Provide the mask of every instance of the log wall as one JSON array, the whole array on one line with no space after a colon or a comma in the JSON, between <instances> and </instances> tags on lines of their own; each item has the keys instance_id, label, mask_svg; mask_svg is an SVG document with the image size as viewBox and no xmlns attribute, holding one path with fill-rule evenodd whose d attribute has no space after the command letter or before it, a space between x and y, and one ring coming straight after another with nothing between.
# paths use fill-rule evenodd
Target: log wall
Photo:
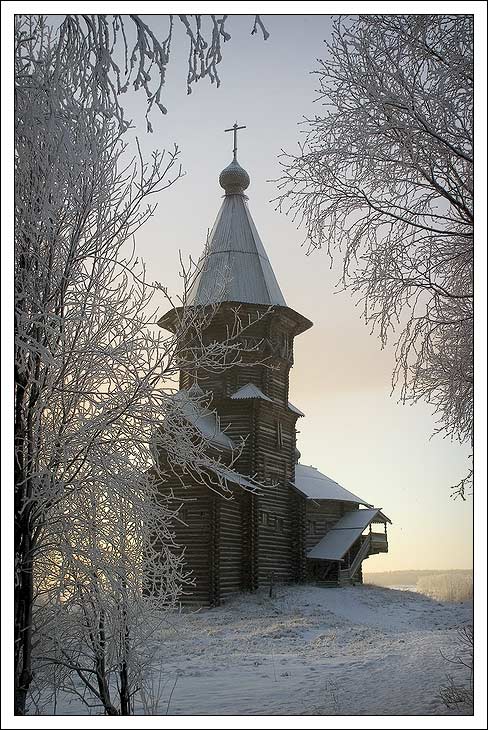
<instances>
[{"instance_id":1,"label":"log wall","mask_svg":"<svg viewBox=\"0 0 488 730\"><path fill-rule=\"evenodd\" d=\"M243 543L243 525L242 502L237 496L232 500L220 498L219 511L219 559L220 589L218 597L218 601L224 600L233 594L243 589L245 580L245 568L244 564L245 554Z\"/></svg>"},{"instance_id":2,"label":"log wall","mask_svg":"<svg viewBox=\"0 0 488 730\"><path fill-rule=\"evenodd\" d=\"M215 502L215 495L209 490L199 485L190 484L184 488L175 476L159 486L160 490L163 494L173 493L174 497L173 503L175 507L182 504L179 514L179 520L175 520L171 526L173 532L178 554L184 553L185 572L191 571L193 584L184 587L183 603L193 605L211 605L215 597L216 582L215 565L215 531L216 527Z\"/></svg>"},{"instance_id":3,"label":"log wall","mask_svg":"<svg viewBox=\"0 0 488 730\"><path fill-rule=\"evenodd\" d=\"M296 415L289 412L285 406L260 401L255 408L255 442L254 451L255 467L260 480L269 485L256 499L257 518L257 538L258 584L264 584L270 581L271 575L276 582L289 582L295 580L297 575L296 556L296 543L297 537L294 530L293 500L289 483L294 474L294 458L296 438L295 429Z\"/></svg>"}]
</instances>

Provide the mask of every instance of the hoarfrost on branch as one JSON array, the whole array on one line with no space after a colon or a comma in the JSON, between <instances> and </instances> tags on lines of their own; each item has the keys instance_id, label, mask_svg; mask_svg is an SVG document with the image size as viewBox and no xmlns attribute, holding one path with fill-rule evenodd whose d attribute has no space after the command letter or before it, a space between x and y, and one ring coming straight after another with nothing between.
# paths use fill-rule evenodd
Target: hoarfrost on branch
<instances>
[{"instance_id":1,"label":"hoarfrost on branch","mask_svg":"<svg viewBox=\"0 0 488 730\"><path fill-rule=\"evenodd\" d=\"M402 401L428 400L438 416L437 430L462 442L472 440L473 395L473 18L466 15L362 15L336 18L327 52L318 69L320 113L305 121L305 139L298 154L283 154L278 205L306 228L309 251L325 247L331 257L341 251L344 261L341 283L362 301L364 318L379 335L383 347L393 332L398 332L393 386L400 385ZM466 480L457 486L463 496Z\"/></svg>"},{"instance_id":2,"label":"hoarfrost on branch","mask_svg":"<svg viewBox=\"0 0 488 730\"><path fill-rule=\"evenodd\" d=\"M15 600L15 713L24 714L28 702L39 712L48 686L80 694L88 704L98 704L107 714L131 714L136 693L147 685L147 641L164 609L174 606L190 581L170 525L179 518L180 505L161 495L156 482L166 479L153 455L162 444L166 449L169 462L225 496L229 491L218 451L209 452L207 439L190 423L182 419L174 400L178 369L185 365L183 342L199 336L218 307L183 308L176 335L164 335L155 327L154 294L168 306L183 305L196 268L182 268L183 296L175 303L162 285L148 282L145 269L134 253L134 234L154 212L156 195L175 183L181 175L177 146L144 160L139 148L130 162L124 138L126 127L119 98L130 78L146 89L150 107L159 101L170 44L160 44L138 16L130 16L137 28L137 38L122 80L109 51L123 32L127 19L117 16L110 25L107 16L67 16L55 32L42 16L16 16L15 31ZM199 368L214 370L238 363L243 349L240 334L244 328L237 324L228 341L199 349ZM199 43L199 64L189 84L209 73L215 81L219 39L214 35L206 55L198 15L191 43ZM161 83L155 92L150 90L150 66ZM214 20L221 34L225 22Z\"/></svg>"}]
</instances>

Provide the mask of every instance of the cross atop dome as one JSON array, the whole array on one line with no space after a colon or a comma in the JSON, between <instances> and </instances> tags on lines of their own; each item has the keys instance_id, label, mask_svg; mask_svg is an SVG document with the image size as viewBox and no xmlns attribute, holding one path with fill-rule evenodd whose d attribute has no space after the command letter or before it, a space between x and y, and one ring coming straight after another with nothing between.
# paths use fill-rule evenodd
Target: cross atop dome
<instances>
[{"instance_id":1,"label":"cross atop dome","mask_svg":"<svg viewBox=\"0 0 488 730\"><path fill-rule=\"evenodd\" d=\"M242 195L248 187L250 183L250 179L246 170L240 166L237 160L237 131L246 128L246 126L239 126L237 122L230 128L223 131L227 132L232 131L234 139L233 152L233 161L220 173L219 180L220 185L225 191L226 195Z\"/></svg>"},{"instance_id":2,"label":"cross atop dome","mask_svg":"<svg viewBox=\"0 0 488 730\"><path fill-rule=\"evenodd\" d=\"M237 162L237 131L242 129L246 129L246 126L238 126L237 120L234 125L230 128L223 131L228 132L233 131L233 140L234 144L233 151L233 160Z\"/></svg>"}]
</instances>

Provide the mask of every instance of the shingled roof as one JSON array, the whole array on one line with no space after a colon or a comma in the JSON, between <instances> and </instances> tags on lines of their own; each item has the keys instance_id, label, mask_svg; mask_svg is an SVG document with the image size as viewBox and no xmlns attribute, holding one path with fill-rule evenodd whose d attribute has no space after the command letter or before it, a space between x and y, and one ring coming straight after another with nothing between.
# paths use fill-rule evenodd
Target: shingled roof
<instances>
[{"instance_id":1,"label":"shingled roof","mask_svg":"<svg viewBox=\"0 0 488 730\"><path fill-rule=\"evenodd\" d=\"M225 301L256 304L286 306L286 303L251 215L244 192L249 183L249 177L244 169L235 161L221 172L219 180L226 193L207 243L206 249L200 263L201 269L190 290L187 303L191 305L205 305Z\"/></svg>"}]
</instances>

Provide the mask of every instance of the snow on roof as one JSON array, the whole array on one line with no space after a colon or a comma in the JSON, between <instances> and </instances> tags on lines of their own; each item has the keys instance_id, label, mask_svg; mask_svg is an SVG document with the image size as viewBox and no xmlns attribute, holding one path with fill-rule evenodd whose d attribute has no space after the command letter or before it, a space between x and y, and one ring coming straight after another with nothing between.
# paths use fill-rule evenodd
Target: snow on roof
<instances>
[{"instance_id":1,"label":"snow on roof","mask_svg":"<svg viewBox=\"0 0 488 730\"><path fill-rule=\"evenodd\" d=\"M235 194L225 196L210 235L205 253L200 262L201 269L190 290L187 305L207 305L215 302L230 301L257 304L287 306L273 271L269 260L243 195Z\"/></svg>"},{"instance_id":2,"label":"snow on roof","mask_svg":"<svg viewBox=\"0 0 488 730\"><path fill-rule=\"evenodd\" d=\"M320 500L331 500L353 502L357 504L362 504L371 507L371 505L344 488L336 482L320 472L314 467L300 464L296 464L294 486L309 499Z\"/></svg>"},{"instance_id":3,"label":"snow on roof","mask_svg":"<svg viewBox=\"0 0 488 730\"><path fill-rule=\"evenodd\" d=\"M197 394L195 390L192 392L182 389L173 396L175 400L179 402L182 415L200 432L202 436L210 442L213 446L217 446L232 450L236 447L233 442L225 433L220 430L218 416L215 411L211 411L203 407L201 403L193 397Z\"/></svg>"},{"instance_id":4,"label":"snow on roof","mask_svg":"<svg viewBox=\"0 0 488 730\"><path fill-rule=\"evenodd\" d=\"M272 399L267 396L256 386L251 382L238 389L235 393L231 395L231 399L261 399L273 402Z\"/></svg>"},{"instance_id":5,"label":"snow on roof","mask_svg":"<svg viewBox=\"0 0 488 730\"><path fill-rule=\"evenodd\" d=\"M321 560L341 560L345 554L354 543L360 536L364 530L380 512L379 508L367 509L352 510L342 517L312 549L308 553L306 557Z\"/></svg>"},{"instance_id":6,"label":"snow on roof","mask_svg":"<svg viewBox=\"0 0 488 730\"><path fill-rule=\"evenodd\" d=\"M272 402L274 401L264 394L257 386L250 382L238 389L235 393L231 395L231 399L260 399ZM288 400L288 408L299 416L304 416L305 414L290 402Z\"/></svg>"},{"instance_id":7,"label":"snow on roof","mask_svg":"<svg viewBox=\"0 0 488 730\"><path fill-rule=\"evenodd\" d=\"M218 477L226 482L229 481L232 483L236 484L254 492L259 491L258 487L250 481L249 477L244 476L221 465L215 466L209 469L215 473Z\"/></svg>"},{"instance_id":8,"label":"snow on roof","mask_svg":"<svg viewBox=\"0 0 488 730\"><path fill-rule=\"evenodd\" d=\"M295 406L289 401L288 402L288 408L300 416L305 416L305 414L299 409Z\"/></svg>"}]
</instances>

